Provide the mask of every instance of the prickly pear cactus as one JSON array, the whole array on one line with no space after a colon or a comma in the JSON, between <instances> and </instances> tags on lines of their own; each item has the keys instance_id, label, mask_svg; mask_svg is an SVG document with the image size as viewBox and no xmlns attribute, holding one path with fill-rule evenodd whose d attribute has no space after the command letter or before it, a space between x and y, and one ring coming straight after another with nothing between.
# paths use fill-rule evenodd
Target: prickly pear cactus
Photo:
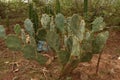
<instances>
[{"instance_id":1,"label":"prickly pear cactus","mask_svg":"<svg viewBox=\"0 0 120 80\"><path fill-rule=\"evenodd\" d=\"M6 44L7 47L12 50L16 51L20 51L22 46L22 43L20 39L15 35L8 35L5 40Z\"/></svg>"},{"instance_id":2,"label":"prickly pear cactus","mask_svg":"<svg viewBox=\"0 0 120 80\"><path fill-rule=\"evenodd\" d=\"M5 32L5 28L1 25L0 26L0 38L5 38L6 34Z\"/></svg>"},{"instance_id":3,"label":"prickly pear cactus","mask_svg":"<svg viewBox=\"0 0 120 80\"><path fill-rule=\"evenodd\" d=\"M81 47L80 49L80 44L79 39L75 36L73 36L72 39L73 39L73 43L72 47L71 56L72 56L75 57L73 56L80 58L81 52L80 51Z\"/></svg>"},{"instance_id":4,"label":"prickly pear cactus","mask_svg":"<svg viewBox=\"0 0 120 80\"><path fill-rule=\"evenodd\" d=\"M85 22L82 18L81 20L78 14L75 14L71 17L66 18L61 14L60 13L56 15L55 18L50 16L46 14L43 14L41 18L41 22L42 28L35 30L37 31L36 33L33 27L33 24L30 19L27 19L24 21L25 31L22 29L17 24L14 28L14 30L17 35L7 35L9 36L5 37L5 31L4 27L0 25L0 37L4 37L6 42L7 47L14 51L21 50L26 58L31 59L37 60L40 63L42 63L47 60L40 54L37 53L37 48L38 50L38 51L51 49L52 50L58 54L55 55L57 55L60 62L63 66L63 68L61 72L63 76L69 74L72 70L76 68L79 62L83 62L90 61L93 55L93 54L100 53L103 49L106 42L109 36L109 32L108 31L104 31L105 24L102 17L99 17L95 19L92 23L92 30L87 30L85 27ZM28 33L28 34L30 38L30 42L29 44L25 42L26 40L26 34ZM46 46L47 44L48 46L49 47L44 47L40 45L44 42ZM21 32L21 36L16 36L20 34ZM27 33L25 33L26 31ZM19 39L20 38L22 39ZM45 49L42 49L43 48Z\"/></svg>"},{"instance_id":5,"label":"prickly pear cactus","mask_svg":"<svg viewBox=\"0 0 120 80\"><path fill-rule=\"evenodd\" d=\"M45 41L46 40L46 36L47 32L45 29L38 29L37 34L36 32L37 38L37 40L40 41Z\"/></svg>"},{"instance_id":6,"label":"prickly pear cactus","mask_svg":"<svg viewBox=\"0 0 120 80\"><path fill-rule=\"evenodd\" d=\"M71 29L73 34L76 35L78 34L79 30L79 21L80 23L79 15L75 14L74 14L71 19L70 25L70 29Z\"/></svg>"},{"instance_id":7,"label":"prickly pear cactus","mask_svg":"<svg viewBox=\"0 0 120 80\"><path fill-rule=\"evenodd\" d=\"M105 44L109 36L109 32L107 31L105 32L99 33L95 38L93 41L93 53L96 54L96 53L100 53L104 47Z\"/></svg>"},{"instance_id":8,"label":"prickly pear cactus","mask_svg":"<svg viewBox=\"0 0 120 80\"><path fill-rule=\"evenodd\" d=\"M81 20L79 28L79 30L78 34L76 34L79 39L79 40L81 43L84 38L85 28L85 21L83 20Z\"/></svg>"},{"instance_id":9,"label":"prickly pear cactus","mask_svg":"<svg viewBox=\"0 0 120 80\"><path fill-rule=\"evenodd\" d=\"M59 36L56 32L50 31L48 33L47 31L46 40L47 42L50 47L57 52L60 50L60 45Z\"/></svg>"},{"instance_id":10,"label":"prickly pear cactus","mask_svg":"<svg viewBox=\"0 0 120 80\"><path fill-rule=\"evenodd\" d=\"M59 50L58 57L60 62L64 67L66 65L69 60L70 56L70 53L68 51L62 50L60 52Z\"/></svg>"},{"instance_id":11,"label":"prickly pear cactus","mask_svg":"<svg viewBox=\"0 0 120 80\"><path fill-rule=\"evenodd\" d=\"M63 15L59 13L59 14L56 15L55 21L56 27L59 31L64 32L64 28L65 30L64 25L64 16Z\"/></svg>"},{"instance_id":12,"label":"prickly pear cactus","mask_svg":"<svg viewBox=\"0 0 120 80\"><path fill-rule=\"evenodd\" d=\"M95 19L92 23L92 32L96 32L104 29L105 27L105 22L104 22L102 17L99 17Z\"/></svg>"},{"instance_id":13,"label":"prickly pear cactus","mask_svg":"<svg viewBox=\"0 0 120 80\"><path fill-rule=\"evenodd\" d=\"M45 65L47 63L48 59L42 55L40 54L38 54L38 58L34 59L37 61L42 65Z\"/></svg>"},{"instance_id":14,"label":"prickly pear cactus","mask_svg":"<svg viewBox=\"0 0 120 80\"><path fill-rule=\"evenodd\" d=\"M35 53L36 55L34 46L27 44L22 48L22 51L24 55L25 58L30 59L35 59Z\"/></svg>"},{"instance_id":15,"label":"prickly pear cactus","mask_svg":"<svg viewBox=\"0 0 120 80\"><path fill-rule=\"evenodd\" d=\"M14 27L14 31L18 36L21 32L21 28L19 24L16 24Z\"/></svg>"},{"instance_id":16,"label":"prickly pear cactus","mask_svg":"<svg viewBox=\"0 0 120 80\"><path fill-rule=\"evenodd\" d=\"M30 19L26 19L24 22L24 26L26 31L27 31L30 36L34 36L35 31L34 33L34 31L33 24Z\"/></svg>"},{"instance_id":17,"label":"prickly pear cactus","mask_svg":"<svg viewBox=\"0 0 120 80\"><path fill-rule=\"evenodd\" d=\"M50 31L56 31L56 30L54 22L54 18L52 16L51 18L50 27Z\"/></svg>"},{"instance_id":18,"label":"prickly pear cactus","mask_svg":"<svg viewBox=\"0 0 120 80\"><path fill-rule=\"evenodd\" d=\"M73 40L71 36L67 38L64 43L67 51L71 53L72 50Z\"/></svg>"},{"instance_id":19,"label":"prickly pear cactus","mask_svg":"<svg viewBox=\"0 0 120 80\"><path fill-rule=\"evenodd\" d=\"M50 18L49 15L45 14L42 14L41 20L41 24L44 29L49 29L50 22Z\"/></svg>"}]
</instances>

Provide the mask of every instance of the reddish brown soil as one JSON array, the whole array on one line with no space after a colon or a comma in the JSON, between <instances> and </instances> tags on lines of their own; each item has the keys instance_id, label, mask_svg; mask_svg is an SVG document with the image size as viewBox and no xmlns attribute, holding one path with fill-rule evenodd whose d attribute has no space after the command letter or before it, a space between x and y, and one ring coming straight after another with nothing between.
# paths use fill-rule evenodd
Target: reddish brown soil
<instances>
[{"instance_id":1,"label":"reddish brown soil","mask_svg":"<svg viewBox=\"0 0 120 80\"><path fill-rule=\"evenodd\" d=\"M23 56L21 52L13 52L7 49L5 45L3 40L0 40L0 80L56 80L59 74L60 66L56 63L58 62L52 62L51 65L50 65L46 67L42 66L38 63L35 61L26 60ZM97 61L98 59L98 55L94 55L94 56L90 62L86 63L80 63L78 66L71 75L72 76L72 80L120 80L120 60L118 58L120 55L120 31L113 31L110 33L110 37L104 50L103 53L100 64L99 72L98 75L95 74Z\"/></svg>"}]
</instances>

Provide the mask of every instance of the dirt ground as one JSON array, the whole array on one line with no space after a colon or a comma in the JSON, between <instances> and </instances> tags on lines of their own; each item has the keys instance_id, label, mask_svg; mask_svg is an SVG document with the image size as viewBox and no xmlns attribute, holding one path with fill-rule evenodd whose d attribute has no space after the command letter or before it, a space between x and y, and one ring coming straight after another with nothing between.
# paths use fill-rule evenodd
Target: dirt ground
<instances>
[{"instance_id":1,"label":"dirt ground","mask_svg":"<svg viewBox=\"0 0 120 80\"><path fill-rule=\"evenodd\" d=\"M51 65L44 67L46 66L41 66L40 64L35 61L26 60L23 56L21 52L13 52L6 48L5 44L3 40L0 40L0 80L56 80L59 74L60 67L57 62L52 62ZM120 54L120 31L113 31L111 32L110 33L110 37L103 52L100 64L99 72L98 75L95 74L97 61L98 59L98 55L94 55L94 56L90 62L84 63L80 63L76 69L75 69L71 75L73 80L120 80L120 58L119 60ZM67 79L70 80L71 80L71 79Z\"/></svg>"}]
</instances>

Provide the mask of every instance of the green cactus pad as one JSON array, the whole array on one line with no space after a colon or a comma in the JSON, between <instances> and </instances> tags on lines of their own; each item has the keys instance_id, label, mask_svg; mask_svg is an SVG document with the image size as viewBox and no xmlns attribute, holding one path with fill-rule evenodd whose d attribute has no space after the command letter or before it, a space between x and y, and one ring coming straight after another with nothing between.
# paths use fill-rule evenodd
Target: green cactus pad
<instances>
[{"instance_id":1,"label":"green cactus pad","mask_svg":"<svg viewBox=\"0 0 120 80\"><path fill-rule=\"evenodd\" d=\"M64 16L63 15L59 13L59 14L56 15L55 21L56 27L59 31L63 32L64 30Z\"/></svg>"},{"instance_id":2,"label":"green cactus pad","mask_svg":"<svg viewBox=\"0 0 120 80\"><path fill-rule=\"evenodd\" d=\"M10 49L16 51L20 51L22 47L22 42L21 41L17 36L13 35L8 35L5 41L6 42L6 46Z\"/></svg>"},{"instance_id":3,"label":"green cactus pad","mask_svg":"<svg viewBox=\"0 0 120 80\"><path fill-rule=\"evenodd\" d=\"M5 32L5 28L1 25L0 26L0 38L5 38L6 34Z\"/></svg>"},{"instance_id":4,"label":"green cactus pad","mask_svg":"<svg viewBox=\"0 0 120 80\"><path fill-rule=\"evenodd\" d=\"M105 26L105 22L103 22L103 18L101 17L97 17L92 23L92 32L96 32L104 29Z\"/></svg>"},{"instance_id":5,"label":"green cactus pad","mask_svg":"<svg viewBox=\"0 0 120 80\"><path fill-rule=\"evenodd\" d=\"M36 52L34 47L32 45L26 44L22 49L23 54L25 58L30 59L35 59L35 52Z\"/></svg>"},{"instance_id":6,"label":"green cactus pad","mask_svg":"<svg viewBox=\"0 0 120 80\"><path fill-rule=\"evenodd\" d=\"M51 48L57 52L58 52L59 48L60 50L60 45L59 36L56 32L50 31L48 31L46 36L46 40L48 44Z\"/></svg>"},{"instance_id":7,"label":"green cactus pad","mask_svg":"<svg viewBox=\"0 0 120 80\"><path fill-rule=\"evenodd\" d=\"M36 36L37 34L37 40L40 41L38 40L45 41L46 39L46 35L47 33L45 29L40 29L38 30Z\"/></svg>"},{"instance_id":8,"label":"green cactus pad","mask_svg":"<svg viewBox=\"0 0 120 80\"><path fill-rule=\"evenodd\" d=\"M58 54L58 57L60 62L63 66L68 62L70 55L70 53L66 51L61 50Z\"/></svg>"},{"instance_id":9,"label":"green cactus pad","mask_svg":"<svg viewBox=\"0 0 120 80\"><path fill-rule=\"evenodd\" d=\"M48 60L48 58L40 54L38 54L38 58L36 59L35 60L39 62L41 65L45 65Z\"/></svg>"},{"instance_id":10,"label":"green cactus pad","mask_svg":"<svg viewBox=\"0 0 120 80\"><path fill-rule=\"evenodd\" d=\"M42 14L41 23L41 24L44 29L48 29L50 24L50 19L49 15L45 14Z\"/></svg>"},{"instance_id":11,"label":"green cactus pad","mask_svg":"<svg viewBox=\"0 0 120 80\"><path fill-rule=\"evenodd\" d=\"M72 49L73 41L72 37L69 37L66 42L65 44L66 44L68 52L70 52L71 54Z\"/></svg>"},{"instance_id":12,"label":"green cactus pad","mask_svg":"<svg viewBox=\"0 0 120 80\"><path fill-rule=\"evenodd\" d=\"M14 27L14 31L18 36L21 32L21 28L19 24L16 24Z\"/></svg>"},{"instance_id":13,"label":"green cactus pad","mask_svg":"<svg viewBox=\"0 0 120 80\"><path fill-rule=\"evenodd\" d=\"M92 59L93 55L92 53L83 53L83 55L81 57L80 62L88 62Z\"/></svg>"},{"instance_id":14,"label":"green cactus pad","mask_svg":"<svg viewBox=\"0 0 120 80\"><path fill-rule=\"evenodd\" d=\"M72 17L70 27L71 31L72 29L73 34L76 34L74 35L78 34L80 21L79 16L80 15L74 14Z\"/></svg>"},{"instance_id":15,"label":"green cactus pad","mask_svg":"<svg viewBox=\"0 0 120 80\"><path fill-rule=\"evenodd\" d=\"M32 45L36 47L36 42L34 37L32 36L30 36L30 45Z\"/></svg>"},{"instance_id":16,"label":"green cactus pad","mask_svg":"<svg viewBox=\"0 0 120 80\"><path fill-rule=\"evenodd\" d=\"M73 39L73 43L72 47L71 56L80 58L81 55L80 50L81 50L79 40L76 36L73 36L72 39Z\"/></svg>"},{"instance_id":17,"label":"green cactus pad","mask_svg":"<svg viewBox=\"0 0 120 80\"><path fill-rule=\"evenodd\" d=\"M34 31L33 24L30 19L26 19L24 22L25 30L30 34L28 35L33 36L34 35Z\"/></svg>"},{"instance_id":18,"label":"green cactus pad","mask_svg":"<svg viewBox=\"0 0 120 80\"><path fill-rule=\"evenodd\" d=\"M84 52L89 53L92 51L92 43L93 37L91 33L90 32L86 32L85 35L85 37L83 41L82 42L81 47L83 52L86 53Z\"/></svg>"},{"instance_id":19,"label":"green cactus pad","mask_svg":"<svg viewBox=\"0 0 120 80\"><path fill-rule=\"evenodd\" d=\"M107 31L105 32L99 33L93 41L93 53L96 54L102 52L100 51L104 48L104 44L105 45L107 40L109 36L109 32Z\"/></svg>"},{"instance_id":20,"label":"green cactus pad","mask_svg":"<svg viewBox=\"0 0 120 80\"><path fill-rule=\"evenodd\" d=\"M79 41L82 41L84 39L85 27L85 21L83 20L81 20L79 28L79 32L76 34L79 39Z\"/></svg>"}]
</instances>

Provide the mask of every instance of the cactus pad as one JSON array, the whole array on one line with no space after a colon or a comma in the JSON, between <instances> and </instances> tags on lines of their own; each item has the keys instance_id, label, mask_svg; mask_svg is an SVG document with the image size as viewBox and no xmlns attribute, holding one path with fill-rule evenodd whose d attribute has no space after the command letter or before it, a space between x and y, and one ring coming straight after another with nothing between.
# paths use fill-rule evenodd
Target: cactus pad
<instances>
[{"instance_id":1,"label":"cactus pad","mask_svg":"<svg viewBox=\"0 0 120 80\"><path fill-rule=\"evenodd\" d=\"M25 30L30 34L28 35L33 36L34 35L34 31L33 24L30 19L26 19L24 22Z\"/></svg>"},{"instance_id":2,"label":"cactus pad","mask_svg":"<svg viewBox=\"0 0 120 80\"><path fill-rule=\"evenodd\" d=\"M13 35L8 35L5 41L8 48L12 50L17 51L21 50L22 46L22 42L21 41L17 36Z\"/></svg>"},{"instance_id":3,"label":"cactus pad","mask_svg":"<svg viewBox=\"0 0 120 80\"><path fill-rule=\"evenodd\" d=\"M97 17L92 23L92 32L96 32L104 29L105 26L105 22L103 22L103 18L101 17Z\"/></svg>"},{"instance_id":4,"label":"cactus pad","mask_svg":"<svg viewBox=\"0 0 120 80\"><path fill-rule=\"evenodd\" d=\"M0 26L0 38L5 38L6 34L5 32L5 28L1 25Z\"/></svg>"},{"instance_id":5,"label":"cactus pad","mask_svg":"<svg viewBox=\"0 0 120 80\"><path fill-rule=\"evenodd\" d=\"M57 14L55 19L56 27L59 31L63 32L64 30L64 16L63 15L59 13L60 14Z\"/></svg>"},{"instance_id":6,"label":"cactus pad","mask_svg":"<svg viewBox=\"0 0 120 80\"><path fill-rule=\"evenodd\" d=\"M35 59L35 48L31 45L27 44L23 47L22 51L24 55L25 58L30 59Z\"/></svg>"},{"instance_id":7,"label":"cactus pad","mask_svg":"<svg viewBox=\"0 0 120 80\"><path fill-rule=\"evenodd\" d=\"M48 44L51 48L57 52L58 52L59 48L60 50L60 45L59 36L56 32L50 31L48 31L46 36L46 40Z\"/></svg>"},{"instance_id":8,"label":"cactus pad","mask_svg":"<svg viewBox=\"0 0 120 80\"><path fill-rule=\"evenodd\" d=\"M21 28L19 24L16 24L14 27L14 31L18 36L21 32Z\"/></svg>"}]
</instances>

